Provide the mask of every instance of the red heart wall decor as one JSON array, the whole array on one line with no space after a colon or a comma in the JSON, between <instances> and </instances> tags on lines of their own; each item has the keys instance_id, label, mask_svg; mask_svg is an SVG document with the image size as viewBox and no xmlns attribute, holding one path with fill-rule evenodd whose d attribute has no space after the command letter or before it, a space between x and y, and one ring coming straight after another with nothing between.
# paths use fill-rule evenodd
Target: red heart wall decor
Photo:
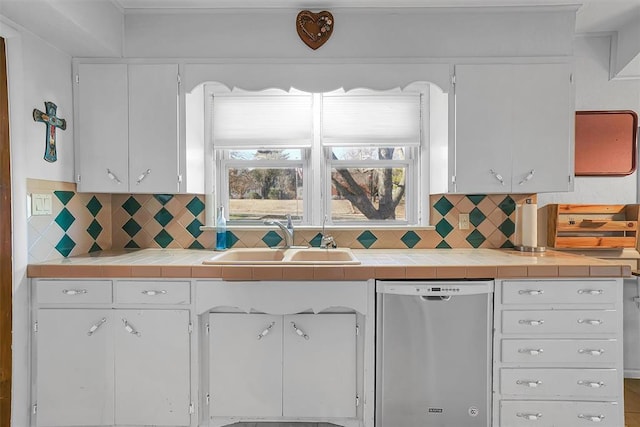
<instances>
[{"instance_id":1,"label":"red heart wall decor","mask_svg":"<svg viewBox=\"0 0 640 427\"><path fill-rule=\"evenodd\" d=\"M306 45L315 50L324 44L328 40L332 33L334 24L334 20L332 14L327 11L322 11L318 13L314 13L304 9L303 11L299 12L296 19L296 27L298 35Z\"/></svg>"}]
</instances>

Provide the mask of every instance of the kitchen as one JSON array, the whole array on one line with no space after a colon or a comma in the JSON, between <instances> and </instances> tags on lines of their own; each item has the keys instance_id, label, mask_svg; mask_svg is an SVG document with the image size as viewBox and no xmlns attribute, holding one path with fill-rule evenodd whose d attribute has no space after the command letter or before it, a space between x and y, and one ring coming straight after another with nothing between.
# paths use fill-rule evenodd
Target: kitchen
<instances>
[{"instance_id":1,"label":"kitchen","mask_svg":"<svg viewBox=\"0 0 640 427\"><path fill-rule=\"evenodd\" d=\"M48 191L70 191L66 184L75 182L74 144L80 144L74 136L73 58L115 58L154 62L170 61L215 64L221 61L250 64L256 72L237 76L243 88L259 90L268 87L288 88L294 82L306 83L305 75L284 71L260 71L265 64L298 62L315 65L303 69L322 82L321 64L373 63L389 70L387 74L343 72L348 86L357 87L359 78L377 89L389 88L389 75L398 74L389 65L397 62L415 65L400 71L408 74L400 84L408 83L416 67L451 61L447 58L558 57L575 61L575 110L639 110L640 90L637 79L610 79L609 57L613 40L611 29L595 27L574 34L573 10L527 9L524 17L514 11L514 21L505 22L486 12L477 16L461 16L446 10L379 10L374 9L334 10L337 30L324 46L313 52L302 44L293 30L293 17L298 10L228 11L189 14L182 11L177 18L166 12L125 14L110 2L95 2L91 7L39 4L41 15L4 1L1 8L3 37L8 40L10 94L19 94L11 97L12 141L25 141L21 144L12 144L13 200L24 200L29 192L26 179L34 179L61 183ZM31 400L29 351L30 321L26 308L30 306L25 268L35 254L29 252L27 213L23 203L14 203L14 329L13 372L14 426L29 425ZM538 194L538 205L569 203L637 204L637 174L624 177L606 178L576 177L573 192ZM41 159L43 126L29 117L33 108L42 108L42 101L54 101L58 106L58 116L69 119L67 130L57 132L59 162L47 164ZM121 206L128 200L124 195L97 199L103 205ZM113 235L111 239L97 243L104 249L117 240L123 248L128 242L125 237ZM71 256L83 254L80 243ZM624 37L624 28L616 28L619 37ZM235 76L232 68L226 75L229 80ZM211 245L210 231L203 234ZM125 224L135 214L121 220ZM252 22L248 29L242 22ZM493 203L494 210L502 201ZM52 47L42 40L51 40ZM10 76L25 76L13 80Z\"/></svg>"}]
</instances>

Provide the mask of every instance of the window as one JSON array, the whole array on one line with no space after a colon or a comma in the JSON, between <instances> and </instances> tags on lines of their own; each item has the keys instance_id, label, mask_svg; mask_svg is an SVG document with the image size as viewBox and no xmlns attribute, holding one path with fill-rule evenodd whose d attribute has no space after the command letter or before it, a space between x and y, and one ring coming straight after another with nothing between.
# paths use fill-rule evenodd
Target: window
<instances>
[{"instance_id":1,"label":"window","mask_svg":"<svg viewBox=\"0 0 640 427\"><path fill-rule=\"evenodd\" d=\"M428 199L427 174L422 172L425 157L424 118L427 106L428 87L427 83L412 85L411 89L386 91L356 90L314 94L297 91L268 90L259 92L231 91L220 85L206 85L207 107L205 113L210 127L209 132L214 152L213 167L215 204L225 206L230 222L238 224L261 224L265 218L284 218L289 213L298 224L319 225L324 221L336 225L419 225L426 222L426 204L419 199Z\"/></svg>"}]
</instances>

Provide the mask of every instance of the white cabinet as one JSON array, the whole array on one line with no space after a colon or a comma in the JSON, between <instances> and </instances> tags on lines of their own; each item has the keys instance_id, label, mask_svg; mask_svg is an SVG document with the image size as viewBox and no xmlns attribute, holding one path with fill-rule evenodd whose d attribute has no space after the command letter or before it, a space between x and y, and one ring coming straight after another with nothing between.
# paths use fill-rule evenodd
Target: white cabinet
<instances>
[{"instance_id":1,"label":"white cabinet","mask_svg":"<svg viewBox=\"0 0 640 427\"><path fill-rule=\"evenodd\" d=\"M191 421L191 387L190 312L186 309L163 308L157 303L153 309L120 308L111 302L112 281L72 281L36 280L35 342L35 413L37 426L89 426L132 425L188 426Z\"/></svg>"},{"instance_id":2,"label":"white cabinet","mask_svg":"<svg viewBox=\"0 0 640 427\"><path fill-rule=\"evenodd\" d=\"M209 318L210 417L241 417L249 419L308 418L348 418L356 416L356 314L305 314L276 316L261 314L223 313L210 313Z\"/></svg>"},{"instance_id":3,"label":"white cabinet","mask_svg":"<svg viewBox=\"0 0 640 427\"><path fill-rule=\"evenodd\" d=\"M640 378L640 282L636 276L624 279L624 301L623 305L624 319L624 365L625 377L630 378Z\"/></svg>"},{"instance_id":4,"label":"white cabinet","mask_svg":"<svg viewBox=\"0 0 640 427\"><path fill-rule=\"evenodd\" d=\"M178 83L178 64L90 64L82 63L77 65L76 94L76 176L79 191L115 193L129 192L136 193L174 193L179 190Z\"/></svg>"},{"instance_id":5,"label":"white cabinet","mask_svg":"<svg viewBox=\"0 0 640 427\"><path fill-rule=\"evenodd\" d=\"M573 185L573 139L574 113L573 90L570 65L564 64L479 64L479 65L455 65L455 138L451 148L455 166L452 177L452 191L465 194L484 193L528 193L570 191Z\"/></svg>"},{"instance_id":6,"label":"white cabinet","mask_svg":"<svg viewBox=\"0 0 640 427\"><path fill-rule=\"evenodd\" d=\"M496 281L494 316L496 328L494 338L494 382L493 425L506 427L531 425L572 427L594 424L612 426L623 426L622 305L622 279L583 279L518 280Z\"/></svg>"}]
</instances>

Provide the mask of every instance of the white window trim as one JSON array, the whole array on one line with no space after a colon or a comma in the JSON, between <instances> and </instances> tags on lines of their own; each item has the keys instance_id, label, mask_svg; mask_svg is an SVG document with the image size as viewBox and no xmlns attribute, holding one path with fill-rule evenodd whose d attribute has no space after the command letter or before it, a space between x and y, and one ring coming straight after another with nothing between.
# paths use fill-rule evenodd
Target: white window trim
<instances>
[{"instance_id":1,"label":"white window trim","mask_svg":"<svg viewBox=\"0 0 640 427\"><path fill-rule=\"evenodd\" d=\"M413 163L413 168L407 167L407 183L412 183L411 189L406 188L406 221L396 220L390 222L386 220L348 221L331 222L328 206L331 192L330 171L327 167L325 149L321 143L320 108L313 108L313 145L302 157L306 167L304 178L304 219L297 223L305 228L321 227L327 214L327 224L334 228L377 229L433 229L428 223L429 213L429 114L423 113L429 111L429 82L415 82L402 89L393 89L388 92L416 91L421 93L421 135L420 146L406 149L413 151L411 157L415 160L391 161L393 165ZM223 202L225 190L217 192L216 184L224 181L222 174L227 170L216 166L218 159L214 146L211 113L213 108L212 99L215 93L235 91L220 83L213 82L205 85L205 133L206 137L205 156L205 208L207 212L216 212L217 206L223 205L228 212L228 200ZM231 222L228 226L251 229L258 224ZM214 215L207 214L204 228L215 227ZM346 93L375 92L368 89L355 89ZM317 203L312 203L311 196L320 194ZM320 94L314 94L314 106L318 101ZM366 167L366 163L356 162L356 167ZM382 163L378 161L374 164L379 167ZM312 209L318 205L323 209ZM270 90L284 92L278 89ZM416 179L415 174L421 178Z\"/></svg>"}]
</instances>

